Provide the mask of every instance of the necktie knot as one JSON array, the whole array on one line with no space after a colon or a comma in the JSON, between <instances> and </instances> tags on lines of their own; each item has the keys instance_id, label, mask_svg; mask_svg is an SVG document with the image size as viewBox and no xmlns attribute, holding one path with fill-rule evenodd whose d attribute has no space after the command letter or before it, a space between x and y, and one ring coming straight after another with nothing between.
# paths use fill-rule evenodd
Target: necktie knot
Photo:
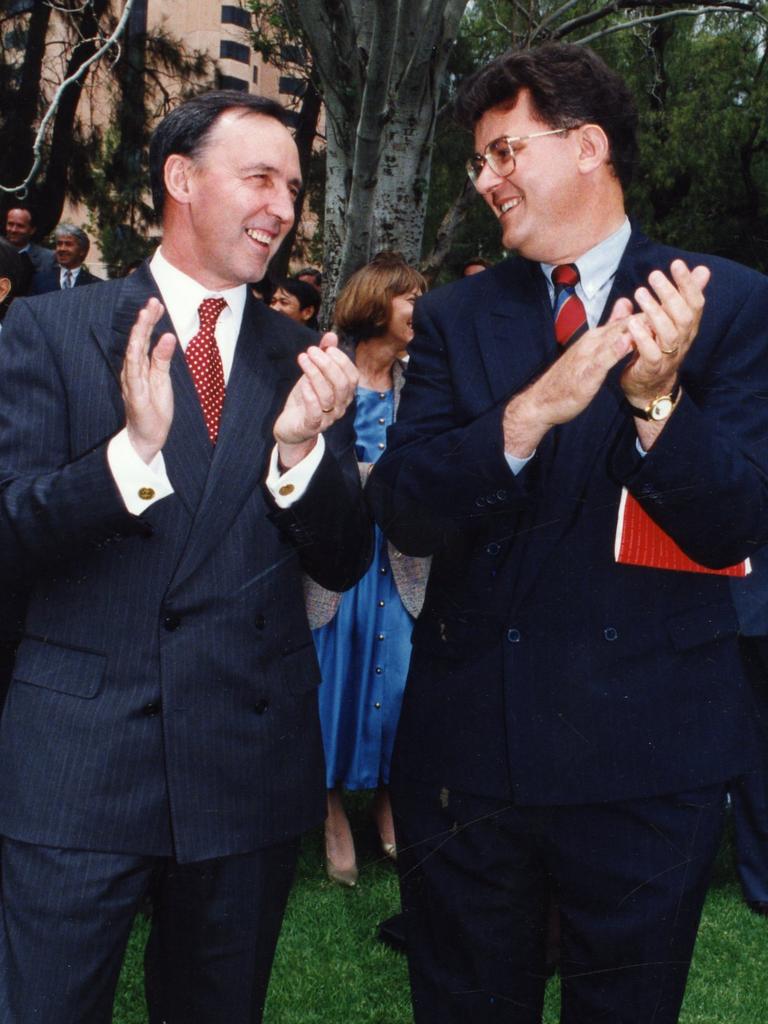
<instances>
[{"instance_id":1,"label":"necktie knot","mask_svg":"<svg viewBox=\"0 0 768 1024\"><path fill-rule=\"evenodd\" d=\"M201 326L210 326L216 323L220 314L227 304L223 298L212 298L205 298L200 304L198 308L198 313Z\"/></svg>"},{"instance_id":2,"label":"necktie knot","mask_svg":"<svg viewBox=\"0 0 768 1024\"><path fill-rule=\"evenodd\" d=\"M552 273L552 279L555 289L554 305L555 339L562 348L571 343L588 330L588 323L583 303L576 293L575 288L580 279L579 272L575 264L566 264L555 267Z\"/></svg>"},{"instance_id":3,"label":"necktie knot","mask_svg":"<svg viewBox=\"0 0 768 1024\"><path fill-rule=\"evenodd\" d=\"M578 268L575 264L563 264L555 267L552 273L552 281L556 287L566 287L573 288L580 279Z\"/></svg>"},{"instance_id":4,"label":"necktie knot","mask_svg":"<svg viewBox=\"0 0 768 1024\"><path fill-rule=\"evenodd\" d=\"M73 286L72 274L72 270L66 269L64 277L64 287L68 289Z\"/></svg>"}]
</instances>

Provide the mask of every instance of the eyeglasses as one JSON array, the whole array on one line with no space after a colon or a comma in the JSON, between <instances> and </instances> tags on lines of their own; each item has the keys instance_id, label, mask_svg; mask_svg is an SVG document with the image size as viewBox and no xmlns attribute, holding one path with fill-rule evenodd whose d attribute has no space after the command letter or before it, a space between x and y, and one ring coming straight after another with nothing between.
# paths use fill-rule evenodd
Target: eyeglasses
<instances>
[{"instance_id":1,"label":"eyeglasses","mask_svg":"<svg viewBox=\"0 0 768 1024\"><path fill-rule=\"evenodd\" d=\"M485 148L483 154L475 153L467 160L466 169L469 177L475 186L486 164L490 167L494 174L502 178L507 177L514 172L516 165L516 159L515 146L535 138L564 133L571 130L570 126L533 133L519 137L502 136L491 141Z\"/></svg>"}]
</instances>

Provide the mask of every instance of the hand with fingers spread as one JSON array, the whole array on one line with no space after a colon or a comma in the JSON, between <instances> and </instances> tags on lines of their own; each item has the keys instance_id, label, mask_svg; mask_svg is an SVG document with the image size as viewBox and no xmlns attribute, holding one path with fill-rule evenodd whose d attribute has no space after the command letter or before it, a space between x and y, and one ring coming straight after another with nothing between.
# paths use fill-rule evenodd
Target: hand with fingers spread
<instances>
[{"instance_id":1,"label":"hand with fingers spread","mask_svg":"<svg viewBox=\"0 0 768 1024\"><path fill-rule=\"evenodd\" d=\"M277 443L280 465L285 469L294 466L310 452L315 445L317 436L342 417L354 396L358 378L357 370L349 358L339 349L336 334L328 333L322 337L319 346L312 346L298 357L298 363L303 373L292 389L274 427L274 438Z\"/></svg>"},{"instance_id":2,"label":"hand with fingers spread","mask_svg":"<svg viewBox=\"0 0 768 1024\"><path fill-rule=\"evenodd\" d=\"M658 396L671 392L675 386L680 367L697 334L704 307L704 289L710 278L710 270L702 265L690 270L682 260L675 260L670 267L671 280L661 271L653 271L648 278L648 287L639 287L633 296L642 314L630 317L628 328L637 354L622 374L621 385L630 404L643 409Z\"/></svg>"},{"instance_id":3,"label":"hand with fingers spread","mask_svg":"<svg viewBox=\"0 0 768 1024\"><path fill-rule=\"evenodd\" d=\"M150 355L150 344L152 333L164 312L164 306L155 298L150 298L140 312L130 333L121 374L121 389L126 412L126 426L131 445L148 465L165 444L173 417L173 394L170 376L170 363L176 343L175 335L168 333L162 334Z\"/></svg>"},{"instance_id":4,"label":"hand with fingers spread","mask_svg":"<svg viewBox=\"0 0 768 1024\"><path fill-rule=\"evenodd\" d=\"M588 331L562 353L540 378L510 401L506 408L503 422L505 451L512 456L525 458L533 452L543 437L553 426L569 422L585 409L597 393L611 368L631 351L632 345L628 327L632 306L627 299L616 301L607 324Z\"/></svg>"}]
</instances>

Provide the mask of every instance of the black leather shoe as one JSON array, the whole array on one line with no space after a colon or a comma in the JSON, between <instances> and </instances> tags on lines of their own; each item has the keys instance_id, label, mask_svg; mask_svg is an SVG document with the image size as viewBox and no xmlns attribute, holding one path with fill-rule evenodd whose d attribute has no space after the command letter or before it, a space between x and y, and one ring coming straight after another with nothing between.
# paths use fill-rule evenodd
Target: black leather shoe
<instances>
[{"instance_id":1,"label":"black leather shoe","mask_svg":"<svg viewBox=\"0 0 768 1024\"><path fill-rule=\"evenodd\" d=\"M763 917L768 917L768 901L749 901L747 904L751 911Z\"/></svg>"},{"instance_id":2,"label":"black leather shoe","mask_svg":"<svg viewBox=\"0 0 768 1024\"><path fill-rule=\"evenodd\" d=\"M406 950L406 940L404 924L404 916L401 912L379 923L378 936L380 940L396 951L404 954Z\"/></svg>"}]
</instances>

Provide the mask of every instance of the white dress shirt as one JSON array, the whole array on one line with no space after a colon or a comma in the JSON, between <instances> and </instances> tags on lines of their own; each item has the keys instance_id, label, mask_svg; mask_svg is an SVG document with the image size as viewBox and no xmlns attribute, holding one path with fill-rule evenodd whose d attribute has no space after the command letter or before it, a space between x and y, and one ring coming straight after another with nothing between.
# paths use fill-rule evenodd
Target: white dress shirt
<instances>
[{"instance_id":1,"label":"white dress shirt","mask_svg":"<svg viewBox=\"0 0 768 1024\"><path fill-rule=\"evenodd\" d=\"M227 304L220 314L216 324L215 337L222 361L225 383L229 380L247 296L246 284L214 293L169 263L159 248L151 259L150 268L183 352L200 328L198 309L204 298L223 298ZM108 463L114 479L129 512L138 515L157 501L173 493L173 487L168 477L161 452L147 465L133 447L125 427L110 442L107 449ZM324 438L320 435L314 448L298 465L281 474L279 470L276 445L273 451L266 483L279 508L289 507L303 495L324 453Z\"/></svg>"}]
</instances>

